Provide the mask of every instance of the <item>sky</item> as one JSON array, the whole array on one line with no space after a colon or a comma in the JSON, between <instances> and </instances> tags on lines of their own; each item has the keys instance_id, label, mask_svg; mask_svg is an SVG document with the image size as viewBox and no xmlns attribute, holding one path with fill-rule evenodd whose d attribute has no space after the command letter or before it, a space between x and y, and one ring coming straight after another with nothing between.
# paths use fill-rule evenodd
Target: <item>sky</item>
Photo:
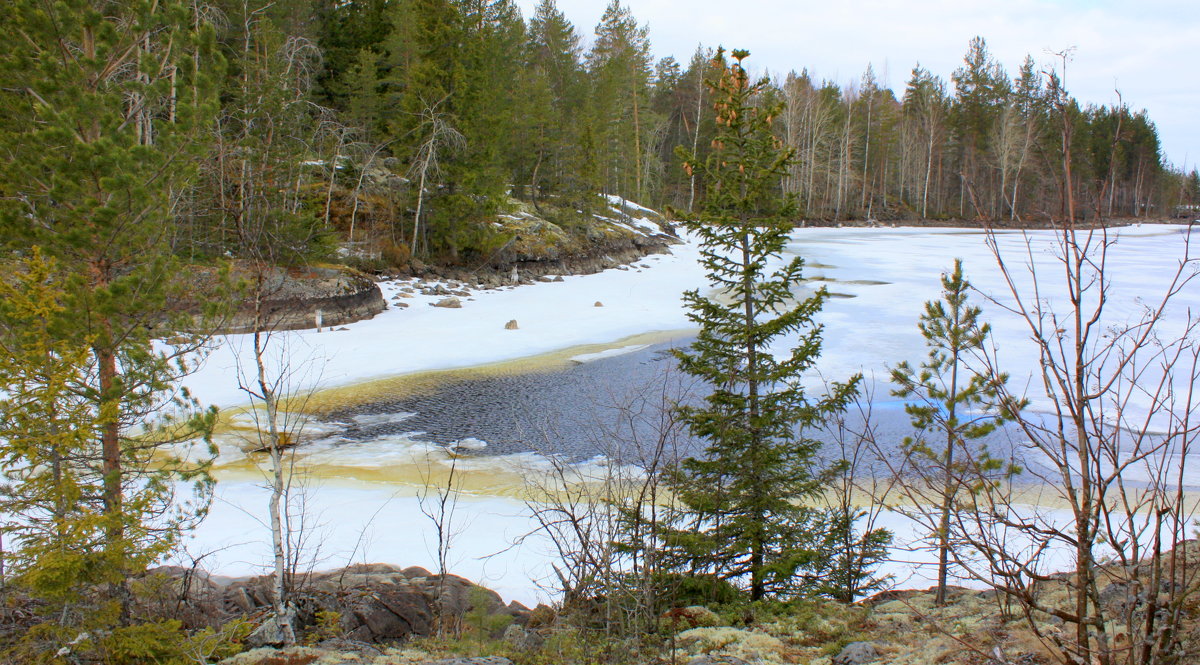
<instances>
[{"instance_id":1,"label":"sky","mask_svg":"<svg viewBox=\"0 0 1200 665\"><path fill-rule=\"evenodd\" d=\"M640 24L648 25L655 58L671 55L685 65L698 46L749 49L748 65L777 75L806 68L818 79L830 79L843 86L857 80L870 62L880 80L900 95L913 67L918 63L946 80L961 63L971 38L984 36L990 52L1013 76L1028 53L1045 69L1057 63L1054 53L1072 50L1065 77L1068 90L1083 103L1117 104L1117 89L1132 110L1145 109L1156 124L1166 160L1190 171L1200 160L1200 0L737 0L622 0ZM588 44L608 0L556 0L559 7ZM527 19L538 0L516 0Z\"/></svg>"}]
</instances>

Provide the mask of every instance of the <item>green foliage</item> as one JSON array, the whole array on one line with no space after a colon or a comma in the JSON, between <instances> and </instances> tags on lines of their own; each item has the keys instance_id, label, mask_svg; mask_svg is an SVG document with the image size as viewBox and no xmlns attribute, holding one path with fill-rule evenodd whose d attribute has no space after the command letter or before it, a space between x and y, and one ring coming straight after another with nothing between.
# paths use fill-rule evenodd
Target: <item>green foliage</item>
<instances>
[{"instance_id":1,"label":"green foliage","mask_svg":"<svg viewBox=\"0 0 1200 665\"><path fill-rule=\"evenodd\" d=\"M473 586L468 593L470 608L463 618L466 627L482 636L499 636L512 623L513 617L507 614L493 613L495 601L487 589L477 586Z\"/></svg>"},{"instance_id":2,"label":"green foliage","mask_svg":"<svg viewBox=\"0 0 1200 665\"><path fill-rule=\"evenodd\" d=\"M826 297L824 291L797 302L792 292L800 285L802 262L798 257L768 274L769 264L781 256L790 230L791 203L777 188L792 156L773 135L770 125L780 109L758 105L768 82L751 82L740 61L748 54L736 51L731 65L719 50L712 67L721 73L713 87L718 129L712 153L702 162L685 153L685 167L705 181L705 200L699 219L687 227L700 238L702 259L711 283L724 290L721 299L706 298L695 290L684 294L690 317L701 329L691 349L676 352L682 371L702 380L713 389L702 406L680 405L676 412L692 434L707 442L703 457L683 459L665 478L682 506L668 539L682 567L731 579L748 578L752 600L792 588L797 574L815 567L822 537L820 511L802 503L819 493L822 479L814 456L820 443L808 434L853 398L859 378L834 386L830 395L810 399L800 381L819 356L821 328L812 322ZM778 360L769 348L791 333L799 336L794 348Z\"/></svg>"},{"instance_id":3,"label":"green foliage","mask_svg":"<svg viewBox=\"0 0 1200 665\"><path fill-rule=\"evenodd\" d=\"M868 518L868 510L848 506L844 508L827 510L824 515L825 522L821 529L825 535L821 549L823 553L811 576L816 582L813 592L841 602L851 603L873 592L885 588L891 580L889 576L876 576L875 569L882 563L888 560L888 548L892 541L892 533L885 528L873 528L860 532L856 526Z\"/></svg>"},{"instance_id":4,"label":"green foliage","mask_svg":"<svg viewBox=\"0 0 1200 665\"><path fill-rule=\"evenodd\" d=\"M656 582L655 587L666 591L662 600L665 609L672 607L683 607L695 605L727 605L736 603L744 598L743 592L727 580L713 575L690 575L675 573L663 573Z\"/></svg>"},{"instance_id":5,"label":"green foliage","mask_svg":"<svg viewBox=\"0 0 1200 665\"><path fill-rule=\"evenodd\" d=\"M228 622L219 627L187 631L178 620L158 619L117 625L115 620L120 608L110 604L98 608L82 625L64 626L51 621L41 623L17 637L15 643L0 645L0 654L13 664L101 662L110 665L188 665L217 661L244 651L244 641L253 627L249 622L238 620Z\"/></svg>"},{"instance_id":6,"label":"green foliage","mask_svg":"<svg viewBox=\"0 0 1200 665\"><path fill-rule=\"evenodd\" d=\"M944 601L949 549L949 530L951 514L959 509L959 491L976 492L1019 469L992 456L979 441L994 431L1024 405L1003 402L999 397L1007 376L989 371L971 369L970 360L980 360L990 333L990 325L980 322L981 308L968 304L970 285L963 275L961 260L956 260L952 272L941 275L942 299L926 303L918 325L929 349L927 357L917 369L904 360L891 371L891 378L896 387L891 394L906 400L905 410L918 434L904 438L902 447L918 475L913 481L921 485L916 491L922 496L931 495L938 503L939 603Z\"/></svg>"},{"instance_id":7,"label":"green foliage","mask_svg":"<svg viewBox=\"0 0 1200 665\"><path fill-rule=\"evenodd\" d=\"M645 167L646 151L650 138L649 128L654 125L650 96L651 59L648 28L638 25L630 10L618 0L611 0L595 29L595 41L586 58L587 69L591 79L590 129L594 134L591 146L595 153L588 158L596 160L602 191L638 200L643 198L646 188Z\"/></svg>"},{"instance_id":8,"label":"green foliage","mask_svg":"<svg viewBox=\"0 0 1200 665\"><path fill-rule=\"evenodd\" d=\"M333 610L318 610L315 614L313 627L305 634L303 642L309 645L314 645L325 640L342 637L344 633L341 624L342 617L341 613Z\"/></svg>"},{"instance_id":9,"label":"green foliage","mask_svg":"<svg viewBox=\"0 0 1200 665\"><path fill-rule=\"evenodd\" d=\"M0 175L0 235L17 274L5 282L0 317L0 386L6 398L0 411L0 448L8 488L4 513L22 516L3 525L16 544L12 565L29 592L45 601L66 633L76 626L100 626L127 612L123 601L115 615L108 610L126 579L171 548L185 527L204 513L212 486L204 463L187 463L164 449L175 441L203 440L215 420L176 386L203 335L178 334L170 344L154 345L155 335L167 336L186 322L169 305L185 291L169 243L173 208L195 169L201 139L217 107L210 72L220 66L212 54L212 29L196 23L189 1L99 3L67 0L55 3L9 2L5 16L23 37L0 44L0 148L12 162ZM191 487L192 497L176 496L176 489Z\"/></svg>"},{"instance_id":10,"label":"green foliage","mask_svg":"<svg viewBox=\"0 0 1200 665\"><path fill-rule=\"evenodd\" d=\"M956 260L953 271L942 275L943 299L926 303L918 325L929 349L927 357L917 369L904 360L891 371L891 379L897 386L891 393L897 397L914 400L904 407L919 435L905 439L904 445L907 450L949 470L962 470L973 464L983 471L996 470L996 461L984 455L974 456L968 451L968 457L956 463L953 455L967 442L984 438L1011 417L1011 408L1018 405L1005 405L998 401L999 387L1008 380L1006 375L993 376L992 372L972 370L967 364L971 359L978 360L991 330L989 324L980 322L981 308L968 304L970 285L963 275L961 260ZM937 450L928 440L929 435L943 437L945 446Z\"/></svg>"}]
</instances>

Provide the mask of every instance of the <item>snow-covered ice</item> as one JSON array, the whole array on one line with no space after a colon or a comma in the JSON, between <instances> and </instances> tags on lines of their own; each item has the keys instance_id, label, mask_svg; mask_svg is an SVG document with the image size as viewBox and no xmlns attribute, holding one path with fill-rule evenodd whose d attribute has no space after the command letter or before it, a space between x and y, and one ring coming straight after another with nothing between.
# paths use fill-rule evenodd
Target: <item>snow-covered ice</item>
<instances>
[{"instance_id":1,"label":"snow-covered ice","mask_svg":"<svg viewBox=\"0 0 1200 665\"><path fill-rule=\"evenodd\" d=\"M273 342L274 362L288 364L300 381L328 387L419 371L471 366L593 344L611 345L608 350L575 355L576 362L593 361L635 348L619 341L637 333L690 329L679 294L705 285L696 243L691 239L665 254L642 258L639 270L617 270L518 287L473 292L460 309L430 307L440 296L397 297L407 281L381 283L385 299L409 304L337 330L280 333ZM899 360L920 361L926 353L916 322L925 301L939 297L939 276L962 257L967 277L980 292L1009 304L1008 289L982 233L959 229L821 229L797 229L787 251L805 258L811 287L825 286L833 295L818 319L824 326L824 349L819 365L823 377L839 381L858 371L881 378ZM310 511L320 525L321 558L316 565L325 568L363 560L430 566L434 560L429 522L418 510L411 488L324 478L307 492ZM546 596L531 579L544 580L553 555L545 543L509 546L533 527L524 505L510 497L463 496L452 570L528 604ZM269 539L262 524L267 493L243 474L219 485L218 500L190 546L194 552L218 550L204 563L224 574L256 573L269 563ZM1183 258L1185 226L1145 225L1119 229L1120 242L1108 251L1112 324L1137 315L1161 294L1163 282ZM248 364L248 337L234 336L222 339L203 367L184 382L203 403L234 407L248 402L237 386L238 363ZM1021 321L978 294L972 297L992 323L999 354L1014 382L1023 385L1037 365ZM1028 261L1042 270L1043 290L1056 279L1052 234L1043 231L1000 233L996 241L1020 287L1029 289ZM360 448L321 444L307 454L308 463L368 467L389 457L428 460L428 445L397 436ZM1200 312L1199 282L1178 293L1165 325L1168 331L1180 331L1186 311ZM514 468L535 460L470 458L471 466ZM519 330L504 329L511 318L519 321Z\"/></svg>"}]
</instances>

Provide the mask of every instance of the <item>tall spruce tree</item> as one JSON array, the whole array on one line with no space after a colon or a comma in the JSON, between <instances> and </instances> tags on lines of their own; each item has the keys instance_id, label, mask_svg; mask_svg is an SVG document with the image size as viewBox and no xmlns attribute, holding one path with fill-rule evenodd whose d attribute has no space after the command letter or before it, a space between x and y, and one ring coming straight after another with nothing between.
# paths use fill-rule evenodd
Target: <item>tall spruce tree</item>
<instances>
[{"instance_id":1,"label":"tall spruce tree","mask_svg":"<svg viewBox=\"0 0 1200 665\"><path fill-rule=\"evenodd\" d=\"M803 261L797 257L771 273L770 265L781 256L791 228L792 201L781 195L779 186L792 155L773 134L771 125L780 108L761 105L768 81L751 82L741 63L749 53L735 50L730 64L719 50L710 69L719 73L712 88L717 128L712 150L704 161L681 150L686 170L702 179L706 196L698 220L686 225L700 239L703 262L710 282L723 291L719 297L705 297L697 290L683 294L692 319L701 329L691 349L675 351L682 370L708 384L713 389L702 405L680 405L677 413L693 434L707 442L703 455L683 460L667 477L683 508L669 539L692 572L710 572L729 579L749 579L751 599L794 588L796 575L814 564L822 539L823 515L803 502L821 490L821 475L815 456L819 443L810 433L855 396L860 376L832 387L831 393L815 399L806 394L800 377L813 367L821 348L821 326L812 321L827 296L824 291L797 301L794 291L800 284ZM793 334L799 335L792 350L776 359L771 349Z\"/></svg>"}]
</instances>

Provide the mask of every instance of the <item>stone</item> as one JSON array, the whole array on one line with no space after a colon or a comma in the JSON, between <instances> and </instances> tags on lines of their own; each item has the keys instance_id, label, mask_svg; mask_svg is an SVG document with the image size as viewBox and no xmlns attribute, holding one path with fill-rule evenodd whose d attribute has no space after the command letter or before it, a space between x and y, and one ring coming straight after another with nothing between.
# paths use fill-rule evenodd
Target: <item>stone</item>
<instances>
[{"instance_id":1,"label":"stone","mask_svg":"<svg viewBox=\"0 0 1200 665\"><path fill-rule=\"evenodd\" d=\"M246 637L245 644L251 648L266 647L282 647L289 641L289 637L294 638L297 632L295 626L295 618L293 614L286 613L283 617L272 616L267 619Z\"/></svg>"},{"instance_id":2,"label":"stone","mask_svg":"<svg viewBox=\"0 0 1200 665\"><path fill-rule=\"evenodd\" d=\"M602 302L598 301L597 300L594 304L594 307L602 307L604 306Z\"/></svg>"},{"instance_id":3,"label":"stone","mask_svg":"<svg viewBox=\"0 0 1200 665\"><path fill-rule=\"evenodd\" d=\"M324 649L301 646L294 646L283 649L261 647L240 653L220 661L219 665L278 665L283 662L292 665L306 665L320 661L324 657L332 657L333 653Z\"/></svg>"},{"instance_id":4,"label":"stone","mask_svg":"<svg viewBox=\"0 0 1200 665\"><path fill-rule=\"evenodd\" d=\"M461 308L462 304L459 298L452 296L441 299L435 303L431 303L432 306L444 308Z\"/></svg>"},{"instance_id":5,"label":"stone","mask_svg":"<svg viewBox=\"0 0 1200 665\"><path fill-rule=\"evenodd\" d=\"M661 619L667 626L674 630L682 630L699 627L709 627L716 626L720 623L720 619L714 612L703 606L691 606L680 608L674 608L664 613Z\"/></svg>"},{"instance_id":6,"label":"stone","mask_svg":"<svg viewBox=\"0 0 1200 665\"><path fill-rule=\"evenodd\" d=\"M518 624L514 623L509 625L505 630L502 639L516 648L526 650L537 649L544 643L544 639L538 632L529 630Z\"/></svg>"},{"instance_id":7,"label":"stone","mask_svg":"<svg viewBox=\"0 0 1200 665\"><path fill-rule=\"evenodd\" d=\"M506 330L518 330L518 321L514 319L507 322L504 326Z\"/></svg>"},{"instance_id":8,"label":"stone","mask_svg":"<svg viewBox=\"0 0 1200 665\"><path fill-rule=\"evenodd\" d=\"M253 612L256 608L256 606L244 588L239 586L230 589L226 596L232 604L243 612L248 614Z\"/></svg>"},{"instance_id":9,"label":"stone","mask_svg":"<svg viewBox=\"0 0 1200 665\"><path fill-rule=\"evenodd\" d=\"M495 656L489 656L485 657L468 657L450 658L431 661L421 664L424 665L513 665L512 661L506 658Z\"/></svg>"},{"instance_id":10,"label":"stone","mask_svg":"<svg viewBox=\"0 0 1200 665\"><path fill-rule=\"evenodd\" d=\"M702 654L689 660L686 665L748 665L747 661L737 657L729 655L715 654Z\"/></svg>"},{"instance_id":11,"label":"stone","mask_svg":"<svg viewBox=\"0 0 1200 665\"><path fill-rule=\"evenodd\" d=\"M564 280L562 275L556 275L552 281L555 282L563 282Z\"/></svg>"},{"instance_id":12,"label":"stone","mask_svg":"<svg viewBox=\"0 0 1200 665\"><path fill-rule=\"evenodd\" d=\"M397 302L393 304L393 306L400 309L406 309L410 306L408 303L402 302Z\"/></svg>"},{"instance_id":13,"label":"stone","mask_svg":"<svg viewBox=\"0 0 1200 665\"><path fill-rule=\"evenodd\" d=\"M853 642L845 646L837 655L832 658L832 665L864 665L879 659L881 655L873 643L869 642Z\"/></svg>"},{"instance_id":14,"label":"stone","mask_svg":"<svg viewBox=\"0 0 1200 665\"><path fill-rule=\"evenodd\" d=\"M374 593L362 593L342 602L356 626L347 635L353 639L371 642L400 639L414 635L425 636L433 633L433 613L429 600L424 594L406 589L389 589L377 588Z\"/></svg>"}]
</instances>

